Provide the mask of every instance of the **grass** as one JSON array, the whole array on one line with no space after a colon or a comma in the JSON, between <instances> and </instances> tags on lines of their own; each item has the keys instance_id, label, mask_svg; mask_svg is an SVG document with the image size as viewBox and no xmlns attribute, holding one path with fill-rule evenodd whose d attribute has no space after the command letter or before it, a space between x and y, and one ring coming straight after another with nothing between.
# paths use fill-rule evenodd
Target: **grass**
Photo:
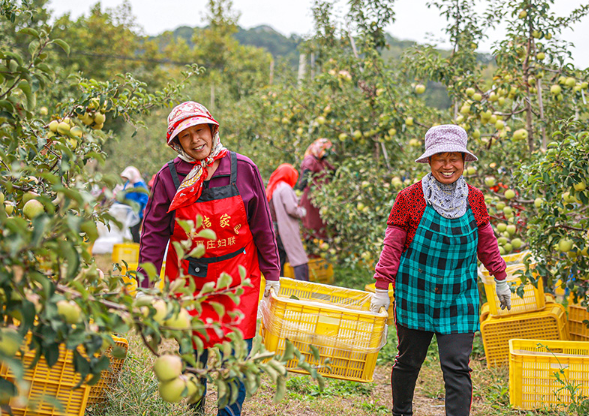
<instances>
[{"instance_id":1,"label":"grass","mask_svg":"<svg viewBox=\"0 0 589 416\"><path fill-rule=\"evenodd\" d=\"M390 376L392 364L397 353L394 326L390 326L388 341L379 354L373 382L361 383L327 378L325 390L320 391L315 382L306 376L290 374L287 383L287 394L284 400L276 405L272 401L275 387L268 379L254 396L246 400L242 414L246 416L324 416L330 415L346 416L391 415L391 399ZM131 416L168 415L179 416L192 414L185 403L169 405L158 397L156 380L151 369L154 359L137 336L132 333L126 336L129 341L129 351L120 380L109 393L109 401L104 405L87 409L87 415L98 416ZM481 337L476 335L471 362L473 385L473 401L471 416L562 416L569 414L566 408L556 410L520 411L509 408L508 368L487 369ZM414 414L422 416L444 416L444 385L437 352L435 336L418 379L414 399ZM362 290L366 284L373 282L371 272L363 269L347 269L335 267L338 285ZM215 388L210 388L207 395L207 415L216 415L214 404L216 399ZM99 266L109 271L109 257L101 256L96 259ZM177 347L171 340L161 348L168 351Z\"/></svg>"}]
</instances>

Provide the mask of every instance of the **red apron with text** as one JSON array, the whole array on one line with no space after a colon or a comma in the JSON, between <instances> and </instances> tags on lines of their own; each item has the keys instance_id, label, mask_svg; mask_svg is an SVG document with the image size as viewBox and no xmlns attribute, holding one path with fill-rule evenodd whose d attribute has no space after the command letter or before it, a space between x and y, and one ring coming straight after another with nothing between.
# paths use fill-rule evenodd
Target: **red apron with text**
<instances>
[{"instance_id":1,"label":"red apron with text","mask_svg":"<svg viewBox=\"0 0 589 416\"><path fill-rule=\"evenodd\" d=\"M237 158L233 151L224 156L231 158L230 185L208 189L208 182L204 183L201 196L194 204L175 210L175 219L196 221L198 214L203 218L203 225L197 232L204 228L212 229L216 234L217 240L207 240L193 236L192 241L192 249L201 243L207 250L202 258L189 258L181 260L180 265L183 269L185 275L190 275L196 284L195 296L206 283L217 281L223 271L232 277L231 289L241 284L239 265L244 267L253 287L246 287L237 306L230 297L223 295L212 295L202 305L202 314L195 310L188 310L192 316L198 315L206 325L215 322L221 322L221 331L215 331L212 327L207 328L208 341L202 334L195 332L203 341L205 348L211 348L214 344L228 340L225 336L238 328L246 340L255 336L261 276L258 261L258 255L249 226L244 204L236 185L237 167ZM170 282L178 278L178 257L172 243L189 239L184 230L175 222L166 259L166 268L165 273ZM167 163L177 189L180 183L174 164ZM224 306L225 312L221 318L210 303L216 302ZM242 320L234 315L238 310L243 314Z\"/></svg>"}]
</instances>

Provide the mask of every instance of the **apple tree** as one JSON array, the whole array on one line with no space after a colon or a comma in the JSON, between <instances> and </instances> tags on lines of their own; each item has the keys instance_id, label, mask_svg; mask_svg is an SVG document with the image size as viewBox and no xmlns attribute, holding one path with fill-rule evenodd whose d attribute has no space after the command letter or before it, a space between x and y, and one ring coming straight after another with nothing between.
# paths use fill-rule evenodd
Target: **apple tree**
<instances>
[{"instance_id":1,"label":"apple tree","mask_svg":"<svg viewBox=\"0 0 589 416\"><path fill-rule=\"evenodd\" d=\"M148 92L145 84L129 74L107 82L72 76L58 82L50 62L58 47L67 55L70 46L63 40L53 37L51 27L27 25L36 14L28 3L3 2L0 9L2 23L11 22L20 37L29 43L26 51L11 49L6 42L0 48L0 225L0 360L10 371L6 377L0 377L0 404L4 410L18 396L27 396L28 383L24 381L23 353L34 354L36 360L44 358L50 367L58 361L60 344L73 351L73 364L83 383L95 384L109 364L109 356L119 356L111 335L135 330L153 353L158 355L158 347L164 338L176 339L181 351L192 351L193 344L202 351L202 344L194 334L209 328L219 329L218 324L210 324L188 314L187 308L196 308L212 294L224 294L237 301L244 288L229 289L230 276L225 276L195 297L192 280L182 276L162 291L156 288L142 290L143 296L132 296L119 273L105 273L97 269L89 250L97 237L96 222L111 223L115 221L108 213L113 188L119 180L117 175L98 172L89 166L104 163L106 155L102 149L105 142L112 139L112 133L103 130L105 120L119 118L132 123L139 114L147 114L155 108L173 105L187 81L203 71L198 65L187 66L180 80L171 82L156 92ZM247 355L240 334L235 332L232 342L218 347L219 361L207 369L186 369L187 375L177 373L187 364L195 365L192 352L166 359L174 364L172 373L162 374L155 370L161 381L160 392L166 401L180 401L184 396L196 401L202 394L201 380L204 376L218 385L220 405L234 400L232 385L243 379L250 394L258 388L263 370L277 385L277 400L285 394L285 363L296 351L282 357L266 352L258 339L251 354ZM190 247L191 240L174 246L180 257L204 255L200 247ZM216 236L199 222L181 224L188 232L192 231L212 240ZM154 266L144 263L145 277L154 282L158 279ZM58 101L45 100L50 90L60 89L63 98ZM43 100L47 107L37 107L37 100Z\"/></svg>"}]
</instances>

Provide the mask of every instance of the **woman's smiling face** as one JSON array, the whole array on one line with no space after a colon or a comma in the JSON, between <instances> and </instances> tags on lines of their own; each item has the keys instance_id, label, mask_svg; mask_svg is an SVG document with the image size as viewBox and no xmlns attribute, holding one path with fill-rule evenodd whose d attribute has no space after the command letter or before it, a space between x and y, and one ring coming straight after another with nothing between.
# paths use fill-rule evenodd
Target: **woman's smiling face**
<instances>
[{"instance_id":1,"label":"woman's smiling face","mask_svg":"<svg viewBox=\"0 0 589 416\"><path fill-rule=\"evenodd\" d=\"M210 155L212 148L212 142L213 138L211 129L209 124L199 124L187 128L179 133L178 136L179 143L187 154L196 160L202 160Z\"/></svg>"},{"instance_id":2,"label":"woman's smiling face","mask_svg":"<svg viewBox=\"0 0 589 416\"><path fill-rule=\"evenodd\" d=\"M464 154L459 152L448 152L444 153L439 153L431 156L429 162L432 174L436 180L446 185L454 183L463 174L464 166Z\"/></svg>"}]
</instances>

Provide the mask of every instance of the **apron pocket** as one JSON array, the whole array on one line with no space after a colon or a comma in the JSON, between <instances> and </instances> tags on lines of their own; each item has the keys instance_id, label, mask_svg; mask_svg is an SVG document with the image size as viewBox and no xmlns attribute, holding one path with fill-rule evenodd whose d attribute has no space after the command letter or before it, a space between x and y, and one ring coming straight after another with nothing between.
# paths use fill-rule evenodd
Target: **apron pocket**
<instances>
[{"instance_id":1,"label":"apron pocket","mask_svg":"<svg viewBox=\"0 0 589 416\"><path fill-rule=\"evenodd\" d=\"M188 273L191 275L195 277L205 278L207 277L208 265L206 264L200 263L196 260L191 259L189 260Z\"/></svg>"}]
</instances>

